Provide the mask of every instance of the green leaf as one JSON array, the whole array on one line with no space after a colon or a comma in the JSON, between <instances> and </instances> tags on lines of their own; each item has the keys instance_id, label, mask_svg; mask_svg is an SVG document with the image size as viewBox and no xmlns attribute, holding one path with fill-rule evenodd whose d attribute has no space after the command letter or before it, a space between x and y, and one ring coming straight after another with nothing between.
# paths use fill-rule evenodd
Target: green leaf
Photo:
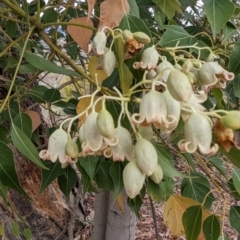
<instances>
[{"instance_id":1,"label":"green leaf","mask_svg":"<svg viewBox=\"0 0 240 240\"><path fill-rule=\"evenodd\" d=\"M40 159L38 153L38 152L35 147L31 141L24 132L13 123L11 125L11 138L15 147L26 157L38 166L42 168L47 169L43 164Z\"/></svg>"},{"instance_id":2,"label":"green leaf","mask_svg":"<svg viewBox=\"0 0 240 240\"><path fill-rule=\"evenodd\" d=\"M240 41L236 41L238 42L235 42L234 46L230 55L229 63L228 65L228 69L230 72L234 72L236 75L240 73Z\"/></svg>"},{"instance_id":3,"label":"green leaf","mask_svg":"<svg viewBox=\"0 0 240 240\"><path fill-rule=\"evenodd\" d=\"M42 180L41 184L40 193L53 181L58 177L66 172L61 167L61 165L58 161L54 163L50 162L52 161L48 161L43 163L48 170L44 169L42 169Z\"/></svg>"},{"instance_id":4,"label":"green leaf","mask_svg":"<svg viewBox=\"0 0 240 240\"><path fill-rule=\"evenodd\" d=\"M233 89L235 97L240 98L240 75L238 74L239 75L235 75L235 77L233 81Z\"/></svg>"},{"instance_id":5,"label":"green leaf","mask_svg":"<svg viewBox=\"0 0 240 240\"><path fill-rule=\"evenodd\" d=\"M24 237L26 237L27 240L32 240L32 231L29 229L24 229L23 233Z\"/></svg>"},{"instance_id":6,"label":"green leaf","mask_svg":"<svg viewBox=\"0 0 240 240\"><path fill-rule=\"evenodd\" d=\"M26 134L26 135L30 140L32 133L32 123L31 119L27 114L23 113L19 113L13 120L13 124L14 124Z\"/></svg>"},{"instance_id":7,"label":"green leaf","mask_svg":"<svg viewBox=\"0 0 240 240\"><path fill-rule=\"evenodd\" d=\"M238 193L240 194L240 169L233 169L232 174L233 183Z\"/></svg>"},{"instance_id":8,"label":"green leaf","mask_svg":"<svg viewBox=\"0 0 240 240\"><path fill-rule=\"evenodd\" d=\"M222 235L217 239L220 240L229 240L229 238L228 238L224 235L223 237Z\"/></svg>"},{"instance_id":9,"label":"green leaf","mask_svg":"<svg viewBox=\"0 0 240 240\"><path fill-rule=\"evenodd\" d=\"M28 62L27 64L21 65L20 65L19 69L19 73L24 74L35 73L39 70L30 64Z\"/></svg>"},{"instance_id":10,"label":"green leaf","mask_svg":"<svg viewBox=\"0 0 240 240\"><path fill-rule=\"evenodd\" d=\"M102 189L109 190L115 189L114 188L114 184L111 177L110 173L110 169L112 164L111 162L103 161L102 161L97 172L95 177L97 186Z\"/></svg>"},{"instance_id":11,"label":"green leaf","mask_svg":"<svg viewBox=\"0 0 240 240\"><path fill-rule=\"evenodd\" d=\"M138 6L136 2L136 0L128 0L128 1L130 8L130 14L135 16L139 18L140 17L139 14L139 10Z\"/></svg>"},{"instance_id":12,"label":"green leaf","mask_svg":"<svg viewBox=\"0 0 240 240\"><path fill-rule=\"evenodd\" d=\"M69 199L69 195L72 189L76 184L77 182L77 178L76 173L73 168L69 166L65 169L64 174L60 175L58 178L58 183L59 187L63 193L66 197L68 199Z\"/></svg>"},{"instance_id":13,"label":"green leaf","mask_svg":"<svg viewBox=\"0 0 240 240\"><path fill-rule=\"evenodd\" d=\"M229 215L229 219L231 227L234 228L240 235L240 223L239 225L240 219L240 206L231 206Z\"/></svg>"},{"instance_id":14,"label":"green leaf","mask_svg":"<svg viewBox=\"0 0 240 240\"><path fill-rule=\"evenodd\" d=\"M181 27L176 25L172 25L170 26L164 26L164 27L166 30L161 39L159 43L162 47L173 47L177 45L178 43L178 46L185 46L192 45L196 43L197 43L197 39L191 35Z\"/></svg>"},{"instance_id":15,"label":"green leaf","mask_svg":"<svg viewBox=\"0 0 240 240\"><path fill-rule=\"evenodd\" d=\"M225 109L225 105L223 99L223 93L221 89L217 88L211 90L217 102L217 104L218 108L223 109Z\"/></svg>"},{"instance_id":16,"label":"green leaf","mask_svg":"<svg viewBox=\"0 0 240 240\"><path fill-rule=\"evenodd\" d=\"M7 143L7 140L9 132L7 128L3 125L0 125L0 141L2 141L6 143Z\"/></svg>"},{"instance_id":17,"label":"green leaf","mask_svg":"<svg viewBox=\"0 0 240 240\"><path fill-rule=\"evenodd\" d=\"M15 165L12 151L4 142L0 141L0 160L1 158L0 165L0 179L3 185L13 189L24 195L24 196L28 198L27 194L24 191L20 185L15 169Z\"/></svg>"},{"instance_id":18,"label":"green leaf","mask_svg":"<svg viewBox=\"0 0 240 240\"><path fill-rule=\"evenodd\" d=\"M228 43L228 41L232 38L235 33L236 35L237 30L235 26L235 25L230 22L227 22L225 26L223 28L223 33L224 39L223 37L223 42Z\"/></svg>"},{"instance_id":19,"label":"green leaf","mask_svg":"<svg viewBox=\"0 0 240 240\"><path fill-rule=\"evenodd\" d=\"M186 8L190 6L194 6L197 2L197 0L179 0L179 2L180 2L182 7Z\"/></svg>"},{"instance_id":20,"label":"green leaf","mask_svg":"<svg viewBox=\"0 0 240 240\"><path fill-rule=\"evenodd\" d=\"M229 191L230 189L229 193L236 198L240 199L240 195L236 189L233 182L233 181L232 177L227 183L229 187Z\"/></svg>"},{"instance_id":21,"label":"green leaf","mask_svg":"<svg viewBox=\"0 0 240 240\"><path fill-rule=\"evenodd\" d=\"M215 167L216 167L221 174L225 177L226 177L226 170L224 166L224 162L221 158L215 157L208 157L207 159L209 162L210 163Z\"/></svg>"},{"instance_id":22,"label":"green leaf","mask_svg":"<svg viewBox=\"0 0 240 240\"><path fill-rule=\"evenodd\" d=\"M86 157L80 157L79 159L79 163L85 171L90 178L92 180L93 180L98 162L102 160L99 160L104 157L94 156L88 156Z\"/></svg>"},{"instance_id":23,"label":"green leaf","mask_svg":"<svg viewBox=\"0 0 240 240\"><path fill-rule=\"evenodd\" d=\"M228 152L227 152L222 148L220 148L220 152L226 156L236 167L240 168L240 163L239 158L240 154L240 150L234 148L230 148L232 149Z\"/></svg>"},{"instance_id":24,"label":"green leaf","mask_svg":"<svg viewBox=\"0 0 240 240\"><path fill-rule=\"evenodd\" d=\"M28 51L24 51L24 56L29 63L38 69L49 72L54 73L62 74L71 76L80 77L81 75L76 72L72 70L63 68L50 61L43 58L39 56ZM20 53L22 52L22 47L21 49L18 45L17 48Z\"/></svg>"},{"instance_id":25,"label":"green leaf","mask_svg":"<svg viewBox=\"0 0 240 240\"><path fill-rule=\"evenodd\" d=\"M203 224L203 230L206 240L218 240L220 233L221 229L219 221L217 217L213 214L206 218Z\"/></svg>"},{"instance_id":26,"label":"green leaf","mask_svg":"<svg viewBox=\"0 0 240 240\"><path fill-rule=\"evenodd\" d=\"M0 182L0 198L1 196L4 201L6 205L9 205L8 197L7 194L8 190L6 186L5 187L1 181Z\"/></svg>"},{"instance_id":27,"label":"green leaf","mask_svg":"<svg viewBox=\"0 0 240 240\"><path fill-rule=\"evenodd\" d=\"M8 36L12 38L16 32L17 30L17 25L15 21L9 20L8 20L5 26L7 34L8 34Z\"/></svg>"},{"instance_id":28,"label":"green leaf","mask_svg":"<svg viewBox=\"0 0 240 240\"><path fill-rule=\"evenodd\" d=\"M19 115L20 110L19 103L15 101L11 101L8 107L9 108L5 110L1 113L3 114L5 119L9 121L11 121L11 119L13 119L18 113Z\"/></svg>"},{"instance_id":29,"label":"green leaf","mask_svg":"<svg viewBox=\"0 0 240 240\"><path fill-rule=\"evenodd\" d=\"M131 210L135 213L138 218L140 218L139 212L141 207L143 203L143 202L140 196L138 195L133 199L128 198L127 202L129 207L130 207Z\"/></svg>"},{"instance_id":30,"label":"green leaf","mask_svg":"<svg viewBox=\"0 0 240 240\"><path fill-rule=\"evenodd\" d=\"M214 39L216 35L223 27L231 17L234 12L235 8L235 5L231 2L228 0L203 0L204 5L204 9L209 23L210 23L213 34Z\"/></svg>"},{"instance_id":31,"label":"green leaf","mask_svg":"<svg viewBox=\"0 0 240 240\"><path fill-rule=\"evenodd\" d=\"M49 8L45 10L43 16L42 15L42 19L45 23L56 22L57 22L58 18L58 14L53 8Z\"/></svg>"},{"instance_id":32,"label":"green leaf","mask_svg":"<svg viewBox=\"0 0 240 240\"><path fill-rule=\"evenodd\" d=\"M191 198L201 203L205 200L204 205L207 209L210 209L212 204L215 199L212 193L209 194L210 190L211 192L210 185L210 184L207 178L203 175L199 173L192 172L191 171L190 176L191 177L183 179L181 186L181 195L186 197Z\"/></svg>"},{"instance_id":33,"label":"green leaf","mask_svg":"<svg viewBox=\"0 0 240 240\"><path fill-rule=\"evenodd\" d=\"M162 13L159 11L156 13L155 12L154 18L157 23L159 28L162 30L163 28L163 26L166 20L166 16Z\"/></svg>"},{"instance_id":34,"label":"green leaf","mask_svg":"<svg viewBox=\"0 0 240 240\"><path fill-rule=\"evenodd\" d=\"M122 176L123 170L123 166L122 162L113 162L113 163L110 169L110 175L112 179L114 186L114 199L116 199L122 190L123 188L123 180Z\"/></svg>"},{"instance_id":35,"label":"green leaf","mask_svg":"<svg viewBox=\"0 0 240 240\"><path fill-rule=\"evenodd\" d=\"M51 103L57 101L61 99L61 94L59 90L55 89L49 89L45 91L44 97L45 101Z\"/></svg>"},{"instance_id":36,"label":"green leaf","mask_svg":"<svg viewBox=\"0 0 240 240\"><path fill-rule=\"evenodd\" d=\"M185 230L186 239L189 240L197 240L201 230L202 213L202 209L201 205L196 205L198 206L191 206L188 208L186 210L183 214L182 218L182 222Z\"/></svg>"},{"instance_id":37,"label":"green leaf","mask_svg":"<svg viewBox=\"0 0 240 240\"><path fill-rule=\"evenodd\" d=\"M25 96L27 96L31 97L33 101L40 103L45 103L45 101L44 97L45 93L48 89L47 87L43 86L33 86L26 94Z\"/></svg>"},{"instance_id":38,"label":"green leaf","mask_svg":"<svg viewBox=\"0 0 240 240\"><path fill-rule=\"evenodd\" d=\"M180 2L179 4L178 0L170 0L172 1L164 0L153 0L154 3L161 9L164 14L166 14L169 19L172 19L174 16L176 12L182 13L182 11L180 7Z\"/></svg>"},{"instance_id":39,"label":"green leaf","mask_svg":"<svg viewBox=\"0 0 240 240\"><path fill-rule=\"evenodd\" d=\"M16 222L14 222L12 226L12 232L15 237L19 237L20 235L19 224Z\"/></svg>"}]
</instances>

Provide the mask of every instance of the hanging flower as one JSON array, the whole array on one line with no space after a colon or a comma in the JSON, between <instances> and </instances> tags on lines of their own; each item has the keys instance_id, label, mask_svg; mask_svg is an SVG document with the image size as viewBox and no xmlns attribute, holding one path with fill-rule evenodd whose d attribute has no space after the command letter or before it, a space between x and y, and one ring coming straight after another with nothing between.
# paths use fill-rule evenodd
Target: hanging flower
<instances>
[{"instance_id":1,"label":"hanging flower","mask_svg":"<svg viewBox=\"0 0 240 240\"><path fill-rule=\"evenodd\" d=\"M155 128L159 129L163 128L167 128L169 125L173 123L174 119L173 119L169 116L171 120L169 121L167 118L167 108L165 100L162 93L158 92L154 90L151 90L151 91L144 95L141 101L140 106L140 112L137 114L136 112L132 117L133 123L138 124L141 126L147 126L153 124Z\"/></svg>"},{"instance_id":2,"label":"hanging flower","mask_svg":"<svg viewBox=\"0 0 240 240\"><path fill-rule=\"evenodd\" d=\"M208 91L213 87L215 86L219 86L221 88L225 88L226 86L226 82L228 81L232 81L234 78L234 73L230 72L229 72L222 67L218 62L207 62L205 63L204 63L199 72L199 78L200 76L199 82L202 86L203 85L205 90Z\"/></svg>"},{"instance_id":3,"label":"hanging flower","mask_svg":"<svg viewBox=\"0 0 240 240\"><path fill-rule=\"evenodd\" d=\"M110 146L110 151L111 149L113 161L124 161L125 159L125 158L130 161L133 160L134 156L133 145L131 135L129 131L121 126L117 126L119 127L115 128L114 133L115 135L119 140L118 144L114 145L115 146Z\"/></svg>"},{"instance_id":4,"label":"hanging flower","mask_svg":"<svg viewBox=\"0 0 240 240\"><path fill-rule=\"evenodd\" d=\"M97 56L101 56L104 55L105 51L105 48L107 40L106 34L104 32L100 31L101 32L97 32L94 38L93 37L92 48L94 52Z\"/></svg>"},{"instance_id":5,"label":"hanging flower","mask_svg":"<svg viewBox=\"0 0 240 240\"><path fill-rule=\"evenodd\" d=\"M198 149L202 154L211 155L215 154L218 150L218 144L216 144L212 147L211 148L212 136L212 126L213 126L212 122L210 118L197 112L193 112L190 116L186 121L184 127L185 139L180 140L178 144L179 149L183 152L187 152L192 153L196 151Z\"/></svg>"},{"instance_id":6,"label":"hanging flower","mask_svg":"<svg viewBox=\"0 0 240 240\"><path fill-rule=\"evenodd\" d=\"M160 80L159 81L163 82L167 82L168 77L170 73L173 68L173 66L170 62L166 61L164 61L160 63L157 67L156 72L158 76L161 72Z\"/></svg>"},{"instance_id":7,"label":"hanging flower","mask_svg":"<svg viewBox=\"0 0 240 240\"><path fill-rule=\"evenodd\" d=\"M68 135L65 131L61 129L56 129L58 130L54 131L52 135L50 136L48 144L48 148L49 149L40 151L39 156L41 158L44 160L49 160L53 162L56 162L57 160L58 159L60 163L72 162L71 161L71 157L66 154L65 147L68 141Z\"/></svg>"}]
</instances>

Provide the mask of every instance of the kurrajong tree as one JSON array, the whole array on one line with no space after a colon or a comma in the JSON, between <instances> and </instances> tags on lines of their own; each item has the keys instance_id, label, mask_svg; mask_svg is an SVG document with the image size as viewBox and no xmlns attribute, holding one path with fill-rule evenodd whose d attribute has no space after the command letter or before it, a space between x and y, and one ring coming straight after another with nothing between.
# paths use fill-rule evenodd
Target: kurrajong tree
<instances>
[{"instance_id":1,"label":"kurrajong tree","mask_svg":"<svg viewBox=\"0 0 240 240\"><path fill-rule=\"evenodd\" d=\"M236 205L227 206L233 198L240 199L240 154L237 141L240 118L239 104L240 92L240 61L239 22L240 6L237 0L171 0L130 0L80 1L74 0L50 1L0 0L1 69L0 142L0 194L2 198L1 207L8 206L8 211L18 216L8 221L1 219L0 234L8 239L17 239L10 236L31 239L53 239L52 235L45 236L44 230L38 228L32 219L44 212L46 218L62 218L67 222L59 223L60 239L74 239L76 232L76 202L71 206L71 190L77 185L76 195L83 197L82 192L96 192L94 239L134 239L135 215L139 216L139 210L146 195L156 202L164 202L164 221L174 237L185 235L187 239L226 239L224 228L228 220L233 229L240 234L240 207ZM67 75L69 80L56 88L39 85L43 75L51 73ZM25 219L24 207L18 208L26 200L36 210L36 214ZM55 193L56 202L62 206L53 207L48 203L50 187ZM52 126L46 124L40 110L40 105L51 116ZM71 92L67 99L61 95L63 90ZM179 195L174 193L175 186L181 190ZM63 208L69 209L68 214L61 212ZM24 196L20 203L18 193ZM35 172L41 170L41 176ZM30 180L34 174L36 180Z\"/></svg>"}]
</instances>

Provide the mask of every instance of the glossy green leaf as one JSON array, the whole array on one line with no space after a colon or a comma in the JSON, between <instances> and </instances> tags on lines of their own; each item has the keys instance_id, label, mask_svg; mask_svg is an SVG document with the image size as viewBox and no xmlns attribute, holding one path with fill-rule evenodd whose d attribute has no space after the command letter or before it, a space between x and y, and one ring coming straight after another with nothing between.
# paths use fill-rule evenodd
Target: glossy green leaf
<instances>
[{"instance_id":1,"label":"glossy green leaf","mask_svg":"<svg viewBox=\"0 0 240 240\"><path fill-rule=\"evenodd\" d=\"M58 178L58 183L59 187L63 193L66 197L68 199L69 199L69 195L72 189L76 184L77 182L77 178L76 173L73 168L69 166L70 167L65 168L64 170L64 174L60 175Z\"/></svg>"},{"instance_id":2,"label":"glossy green leaf","mask_svg":"<svg viewBox=\"0 0 240 240\"><path fill-rule=\"evenodd\" d=\"M181 195L186 197L191 198L201 203L204 201L204 206L208 209L210 209L212 204L215 199L212 193L209 194L210 190L211 192L210 185L210 184L208 180L205 176L200 173L196 173L192 172L190 175L190 177L188 178L183 179L181 186Z\"/></svg>"},{"instance_id":3,"label":"glossy green leaf","mask_svg":"<svg viewBox=\"0 0 240 240\"><path fill-rule=\"evenodd\" d=\"M233 183L235 187L235 188L240 195L240 169L233 169L232 174Z\"/></svg>"},{"instance_id":4,"label":"glossy green leaf","mask_svg":"<svg viewBox=\"0 0 240 240\"><path fill-rule=\"evenodd\" d=\"M0 179L3 185L13 189L24 195L26 197L28 197L20 185L15 169L15 165L12 151L4 142L0 141L0 160L1 158L0 165Z\"/></svg>"},{"instance_id":5,"label":"glossy green leaf","mask_svg":"<svg viewBox=\"0 0 240 240\"><path fill-rule=\"evenodd\" d=\"M13 124L14 124L25 133L28 138L31 139L32 131L32 123L31 119L27 114L23 113L19 113L13 120Z\"/></svg>"},{"instance_id":6,"label":"glossy green leaf","mask_svg":"<svg viewBox=\"0 0 240 240\"><path fill-rule=\"evenodd\" d=\"M202 209L201 205L196 205L198 206L191 206L187 208L182 217L182 221L185 231L186 239L189 240L197 240L201 230L202 214Z\"/></svg>"},{"instance_id":7,"label":"glossy green leaf","mask_svg":"<svg viewBox=\"0 0 240 240\"><path fill-rule=\"evenodd\" d=\"M11 121L11 119L13 119L18 113L19 115L20 110L19 103L15 101L11 101L10 104L9 104L7 109L2 112L3 115L5 120Z\"/></svg>"},{"instance_id":8,"label":"glossy green leaf","mask_svg":"<svg viewBox=\"0 0 240 240\"><path fill-rule=\"evenodd\" d=\"M203 0L204 6L204 10L206 14L208 20L211 26L211 27L213 34L214 39L216 35L219 31L220 31L230 18L234 12L235 8L234 4L231 1L227 0Z\"/></svg>"},{"instance_id":9,"label":"glossy green leaf","mask_svg":"<svg viewBox=\"0 0 240 240\"><path fill-rule=\"evenodd\" d=\"M55 8L49 8L45 10L43 15L41 19L46 23L55 22L57 22L58 18L58 13L53 9Z\"/></svg>"},{"instance_id":10,"label":"glossy green leaf","mask_svg":"<svg viewBox=\"0 0 240 240\"><path fill-rule=\"evenodd\" d=\"M49 89L45 91L44 97L45 101L51 103L57 101L61 99L61 94L59 90L55 89Z\"/></svg>"},{"instance_id":11,"label":"glossy green leaf","mask_svg":"<svg viewBox=\"0 0 240 240\"><path fill-rule=\"evenodd\" d=\"M229 193L236 198L240 199L240 195L236 189L233 182L233 181L232 177L227 183L229 188Z\"/></svg>"},{"instance_id":12,"label":"glossy green leaf","mask_svg":"<svg viewBox=\"0 0 240 240\"><path fill-rule=\"evenodd\" d=\"M19 225L17 222L14 222L12 226L12 232L15 237L19 237L20 236L20 232Z\"/></svg>"},{"instance_id":13,"label":"glossy green leaf","mask_svg":"<svg viewBox=\"0 0 240 240\"><path fill-rule=\"evenodd\" d=\"M231 206L229 215L229 219L231 227L234 228L240 235L240 223L239 225L240 219L240 206Z\"/></svg>"},{"instance_id":14,"label":"glossy green leaf","mask_svg":"<svg viewBox=\"0 0 240 240\"><path fill-rule=\"evenodd\" d=\"M29 229L24 229L23 233L24 237L28 240L32 240L32 231Z\"/></svg>"},{"instance_id":15,"label":"glossy green leaf","mask_svg":"<svg viewBox=\"0 0 240 240\"><path fill-rule=\"evenodd\" d=\"M225 177L226 177L226 170L224 166L224 162L221 158L215 157L208 157L207 159L209 162L210 163L215 167L216 167L216 170L217 168L219 172Z\"/></svg>"},{"instance_id":16,"label":"glossy green leaf","mask_svg":"<svg viewBox=\"0 0 240 240\"><path fill-rule=\"evenodd\" d=\"M204 222L203 223L203 230L205 237L206 240L218 240L221 230L220 224L218 218L213 214L206 218Z\"/></svg>"},{"instance_id":17,"label":"glossy green leaf","mask_svg":"<svg viewBox=\"0 0 240 240\"><path fill-rule=\"evenodd\" d=\"M3 125L0 125L0 141L2 141L6 143L7 141L8 136L9 132L7 128Z\"/></svg>"},{"instance_id":18,"label":"glossy green leaf","mask_svg":"<svg viewBox=\"0 0 240 240\"><path fill-rule=\"evenodd\" d=\"M236 41L238 42L235 42L233 49L231 53L228 66L228 70L231 72L233 72L237 75L238 74L240 74L240 41Z\"/></svg>"},{"instance_id":19,"label":"glossy green leaf","mask_svg":"<svg viewBox=\"0 0 240 240\"><path fill-rule=\"evenodd\" d=\"M48 89L47 87L43 86L33 86L26 94L26 96L32 97L33 101L40 103L45 103L45 99L44 97L45 93Z\"/></svg>"},{"instance_id":20,"label":"glossy green leaf","mask_svg":"<svg viewBox=\"0 0 240 240\"><path fill-rule=\"evenodd\" d=\"M135 16L139 18L140 17L139 14L139 10L138 6L136 2L136 0L128 0L128 1L130 8L130 14Z\"/></svg>"},{"instance_id":21,"label":"glossy green leaf","mask_svg":"<svg viewBox=\"0 0 240 240\"><path fill-rule=\"evenodd\" d=\"M123 168L124 168L122 162L113 162L113 163L110 169L110 175L112 179L114 186L114 198L116 199L122 190L123 188L123 176L122 178Z\"/></svg>"},{"instance_id":22,"label":"glossy green leaf","mask_svg":"<svg viewBox=\"0 0 240 240\"><path fill-rule=\"evenodd\" d=\"M81 75L76 72L72 70L61 67L50 61L45 59L44 58L37 55L28 51L24 51L24 56L29 63L38 69L49 72L54 73L62 74L71 76L80 77ZM21 54L22 49L18 46L17 48Z\"/></svg>"},{"instance_id":23,"label":"glossy green leaf","mask_svg":"<svg viewBox=\"0 0 240 240\"><path fill-rule=\"evenodd\" d=\"M58 161L54 163L50 161L47 161L43 163L45 167L49 169L50 170L42 169L42 180L40 189L40 193L53 181L58 177L66 172L61 168L61 164Z\"/></svg>"},{"instance_id":24,"label":"glossy green leaf","mask_svg":"<svg viewBox=\"0 0 240 240\"><path fill-rule=\"evenodd\" d=\"M178 43L178 46L185 46L192 45L198 42L196 38L192 36L181 27L176 25L172 25L170 26L164 26L164 27L166 30L161 39L159 43L160 46L165 47L173 47L177 45Z\"/></svg>"},{"instance_id":25,"label":"glossy green leaf","mask_svg":"<svg viewBox=\"0 0 240 240\"><path fill-rule=\"evenodd\" d=\"M178 0L170 0L172 1L164 0L153 0L154 3L161 9L164 14L166 14L169 19L172 19L174 16L176 12L182 13L182 11L180 7L180 4Z\"/></svg>"},{"instance_id":26,"label":"glossy green leaf","mask_svg":"<svg viewBox=\"0 0 240 240\"><path fill-rule=\"evenodd\" d=\"M26 157L38 166L42 168L47 169L43 164L39 157L38 151L37 151L35 147L31 141L23 131L14 124L12 122L11 127L11 138L15 147Z\"/></svg>"},{"instance_id":27,"label":"glossy green leaf","mask_svg":"<svg viewBox=\"0 0 240 240\"><path fill-rule=\"evenodd\" d=\"M140 218L139 212L141 207L143 203L143 202L140 196L138 195L133 199L128 198L127 202L129 207L130 207L133 212L135 213L138 218Z\"/></svg>"},{"instance_id":28,"label":"glossy green leaf","mask_svg":"<svg viewBox=\"0 0 240 240\"><path fill-rule=\"evenodd\" d=\"M240 75L238 74L239 75L235 75L235 77L233 81L233 89L235 97L240 98Z\"/></svg>"},{"instance_id":29,"label":"glossy green leaf","mask_svg":"<svg viewBox=\"0 0 240 240\"><path fill-rule=\"evenodd\" d=\"M89 156L85 157L81 157L79 158L79 162L82 167L90 178L92 181L95 175L96 169L98 162L102 160L103 158L104 157L94 156Z\"/></svg>"},{"instance_id":30,"label":"glossy green leaf","mask_svg":"<svg viewBox=\"0 0 240 240\"><path fill-rule=\"evenodd\" d=\"M110 173L110 169L112 164L111 162L103 161L100 165L97 172L95 177L97 186L102 189L109 190L113 190L114 188L114 184L111 177Z\"/></svg>"}]
</instances>

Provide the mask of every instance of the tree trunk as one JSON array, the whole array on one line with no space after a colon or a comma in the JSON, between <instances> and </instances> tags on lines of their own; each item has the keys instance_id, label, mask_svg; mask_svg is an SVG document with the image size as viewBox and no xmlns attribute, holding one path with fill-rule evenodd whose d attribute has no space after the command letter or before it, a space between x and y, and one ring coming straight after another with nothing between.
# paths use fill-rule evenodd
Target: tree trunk
<instances>
[{"instance_id":1,"label":"tree trunk","mask_svg":"<svg viewBox=\"0 0 240 240\"><path fill-rule=\"evenodd\" d=\"M123 196L123 212L121 211L116 199L115 201L112 192L105 191L96 195L95 208L94 226L93 235L93 240L134 240L135 238L136 217L127 204L127 197L125 193L126 192L122 192Z\"/></svg>"}]
</instances>

